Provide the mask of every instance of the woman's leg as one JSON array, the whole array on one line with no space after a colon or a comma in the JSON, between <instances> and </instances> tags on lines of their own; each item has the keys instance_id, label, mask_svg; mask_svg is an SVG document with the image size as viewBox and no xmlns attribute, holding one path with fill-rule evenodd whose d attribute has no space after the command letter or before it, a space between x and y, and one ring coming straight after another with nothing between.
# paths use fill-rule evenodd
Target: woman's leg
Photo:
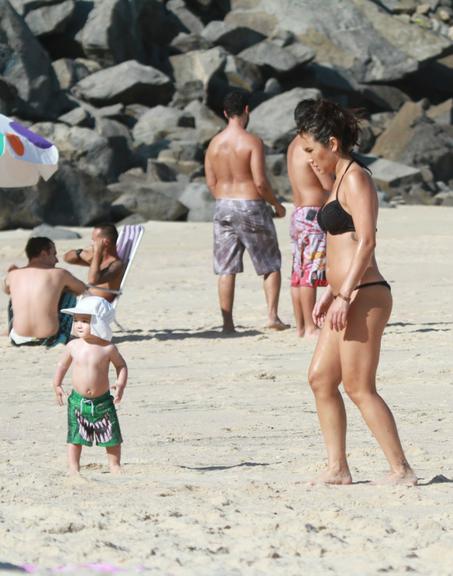
<instances>
[{"instance_id":1,"label":"woman's leg","mask_svg":"<svg viewBox=\"0 0 453 576\"><path fill-rule=\"evenodd\" d=\"M359 290L351 306L348 316L348 323L340 342L341 369L345 391L360 410L363 418L380 445L390 465L392 481L413 484L417 481L407 461L402 448L394 418L389 408L376 390L375 379L380 353L381 337L391 312L392 300L390 291L382 285Z\"/></svg>"},{"instance_id":2,"label":"woman's leg","mask_svg":"<svg viewBox=\"0 0 453 576\"><path fill-rule=\"evenodd\" d=\"M327 450L328 460L327 470L315 481L336 484L350 484L352 480L346 458L346 414L341 394L338 388L341 381L341 367L339 351L339 344L340 334L330 330L327 320L321 331L309 370L309 382L315 396L318 415Z\"/></svg>"}]
</instances>

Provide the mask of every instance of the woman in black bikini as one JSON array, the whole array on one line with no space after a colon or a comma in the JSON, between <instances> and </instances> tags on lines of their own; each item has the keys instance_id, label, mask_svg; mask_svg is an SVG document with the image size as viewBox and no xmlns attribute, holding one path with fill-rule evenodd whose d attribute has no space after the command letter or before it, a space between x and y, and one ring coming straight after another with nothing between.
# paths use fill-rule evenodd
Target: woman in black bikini
<instances>
[{"instance_id":1,"label":"woman in black bikini","mask_svg":"<svg viewBox=\"0 0 453 576\"><path fill-rule=\"evenodd\" d=\"M391 411L376 391L375 380L380 351L381 337L390 315L392 304L391 288L380 273L374 255L378 202L377 196L370 174L352 158L351 152L358 139L359 131L358 121L352 113L331 102L323 100L307 102L303 115L298 117L298 128L302 145L315 169L334 174L338 184L334 185L330 198L318 214L318 222L327 233L327 278L329 286L313 310L313 319L322 328L309 371L309 381L315 396L318 414L328 454L328 469L319 477L318 482L337 484L350 484L352 480L346 457L346 415L343 400L338 388L342 381L346 393L361 411L362 416L383 450L391 469L388 481L392 483L415 484L417 480L405 457Z\"/></svg>"}]
</instances>

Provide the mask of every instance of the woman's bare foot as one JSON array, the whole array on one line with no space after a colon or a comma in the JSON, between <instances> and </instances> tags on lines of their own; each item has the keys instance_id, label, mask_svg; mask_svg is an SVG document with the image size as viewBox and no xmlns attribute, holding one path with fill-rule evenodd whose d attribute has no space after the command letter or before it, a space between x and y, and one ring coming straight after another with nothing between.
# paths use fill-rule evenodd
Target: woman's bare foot
<instances>
[{"instance_id":1,"label":"woman's bare foot","mask_svg":"<svg viewBox=\"0 0 453 576\"><path fill-rule=\"evenodd\" d=\"M409 467L397 472L392 472L381 480L373 484L380 485L392 485L413 486L417 485L418 478L410 467Z\"/></svg>"},{"instance_id":2,"label":"woman's bare foot","mask_svg":"<svg viewBox=\"0 0 453 576\"><path fill-rule=\"evenodd\" d=\"M305 332L305 337L310 338L318 337L320 333L321 330L317 327L313 327L315 328L307 329Z\"/></svg>"},{"instance_id":3,"label":"woman's bare foot","mask_svg":"<svg viewBox=\"0 0 453 576\"><path fill-rule=\"evenodd\" d=\"M305 328L301 328L303 329L297 329L296 332L297 336L301 338L304 337L305 333Z\"/></svg>"},{"instance_id":4,"label":"woman's bare foot","mask_svg":"<svg viewBox=\"0 0 453 576\"><path fill-rule=\"evenodd\" d=\"M340 469L328 468L315 478L308 483L311 485L323 484L340 485L347 485L352 484L352 477L348 468Z\"/></svg>"},{"instance_id":5,"label":"woman's bare foot","mask_svg":"<svg viewBox=\"0 0 453 576\"><path fill-rule=\"evenodd\" d=\"M122 473L122 469L120 465L118 464L113 464L115 465L110 465L110 472L113 474L117 475L121 475Z\"/></svg>"}]
</instances>

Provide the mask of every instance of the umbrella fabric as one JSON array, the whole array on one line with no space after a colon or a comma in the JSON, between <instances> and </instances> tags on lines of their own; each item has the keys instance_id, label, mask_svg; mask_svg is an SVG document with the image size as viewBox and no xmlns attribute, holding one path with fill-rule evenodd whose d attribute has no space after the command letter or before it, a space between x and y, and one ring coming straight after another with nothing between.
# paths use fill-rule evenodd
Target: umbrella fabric
<instances>
[{"instance_id":1,"label":"umbrella fabric","mask_svg":"<svg viewBox=\"0 0 453 576\"><path fill-rule=\"evenodd\" d=\"M14 120L0 114L0 188L32 186L37 183L41 177L47 180L54 174L58 166L58 150L53 144Z\"/></svg>"}]
</instances>

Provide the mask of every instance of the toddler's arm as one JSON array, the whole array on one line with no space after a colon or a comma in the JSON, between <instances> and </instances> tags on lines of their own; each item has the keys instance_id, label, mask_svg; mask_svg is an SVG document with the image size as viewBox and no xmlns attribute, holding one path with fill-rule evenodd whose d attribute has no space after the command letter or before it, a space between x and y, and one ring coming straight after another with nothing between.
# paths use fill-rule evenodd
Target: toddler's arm
<instances>
[{"instance_id":1,"label":"toddler's arm","mask_svg":"<svg viewBox=\"0 0 453 576\"><path fill-rule=\"evenodd\" d=\"M111 361L115 367L117 375L117 379L115 385L111 388L115 388L114 403L117 404L121 401L127 381L128 373L127 365L124 359L119 352L116 346L112 346Z\"/></svg>"},{"instance_id":2,"label":"toddler's arm","mask_svg":"<svg viewBox=\"0 0 453 576\"><path fill-rule=\"evenodd\" d=\"M58 363L53 383L54 391L56 395L57 402L61 407L64 403L64 396L65 394L62 385L64 377L70 366L72 362L72 357L69 346L68 344L65 348L63 355Z\"/></svg>"}]
</instances>

